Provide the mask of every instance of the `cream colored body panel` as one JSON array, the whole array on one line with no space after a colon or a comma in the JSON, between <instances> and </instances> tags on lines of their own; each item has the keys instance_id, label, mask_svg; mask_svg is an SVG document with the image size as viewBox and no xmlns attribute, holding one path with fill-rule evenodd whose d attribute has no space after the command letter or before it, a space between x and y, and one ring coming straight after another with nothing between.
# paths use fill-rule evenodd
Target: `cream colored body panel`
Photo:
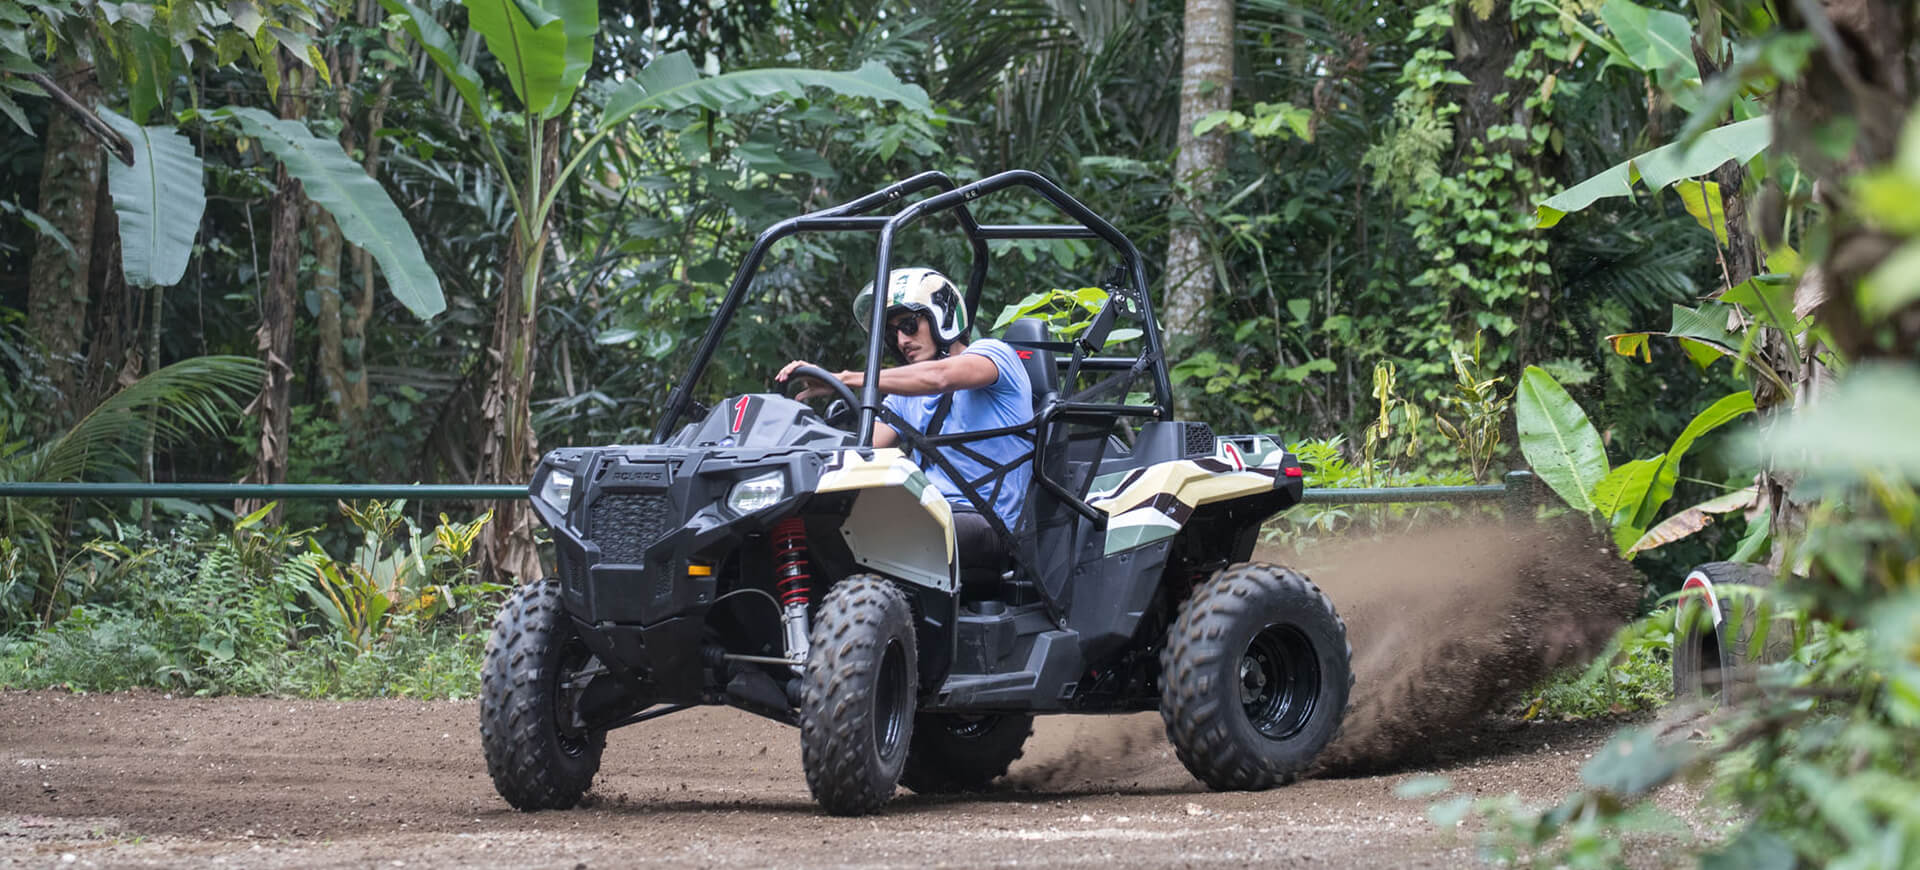
<instances>
[{"instance_id":1,"label":"cream colored body panel","mask_svg":"<svg viewBox=\"0 0 1920 870\"><path fill-rule=\"evenodd\" d=\"M840 452L822 475L816 492L859 492L841 531L856 563L876 571L943 592L953 592L957 582L954 568L955 546L951 505L920 469L897 448L872 449L870 459L851 449Z\"/></svg>"},{"instance_id":2,"label":"cream colored body panel","mask_svg":"<svg viewBox=\"0 0 1920 870\"><path fill-rule=\"evenodd\" d=\"M1270 492L1276 487L1285 452L1264 436L1258 440L1258 451L1250 456L1224 438L1218 442L1214 457L1163 462L1134 472L1116 474L1108 485L1089 494L1088 504L1109 514L1104 550L1107 556L1167 539L1177 534L1197 507Z\"/></svg>"}]
</instances>

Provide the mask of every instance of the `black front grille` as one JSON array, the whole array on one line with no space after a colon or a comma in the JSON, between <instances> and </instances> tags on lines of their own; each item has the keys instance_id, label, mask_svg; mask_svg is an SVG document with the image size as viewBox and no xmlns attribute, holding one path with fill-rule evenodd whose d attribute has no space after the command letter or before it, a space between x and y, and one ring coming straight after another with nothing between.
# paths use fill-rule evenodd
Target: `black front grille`
<instances>
[{"instance_id":1,"label":"black front grille","mask_svg":"<svg viewBox=\"0 0 1920 870\"><path fill-rule=\"evenodd\" d=\"M1199 457L1212 456L1216 451L1216 438L1209 424L1196 422L1184 423L1184 432L1185 454L1189 457Z\"/></svg>"},{"instance_id":2,"label":"black front grille","mask_svg":"<svg viewBox=\"0 0 1920 870\"><path fill-rule=\"evenodd\" d=\"M646 551L670 530L671 501L666 494L610 494L602 497L590 507L590 537L601 551L603 562L638 564L643 562Z\"/></svg>"}]
</instances>

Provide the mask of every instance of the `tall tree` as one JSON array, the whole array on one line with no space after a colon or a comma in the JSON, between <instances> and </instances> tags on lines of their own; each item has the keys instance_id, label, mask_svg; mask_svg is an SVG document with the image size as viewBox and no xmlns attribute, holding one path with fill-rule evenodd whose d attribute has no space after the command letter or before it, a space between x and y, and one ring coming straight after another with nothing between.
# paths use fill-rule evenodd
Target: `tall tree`
<instances>
[{"instance_id":1,"label":"tall tree","mask_svg":"<svg viewBox=\"0 0 1920 870\"><path fill-rule=\"evenodd\" d=\"M313 288L320 304L317 319L319 370L325 394L351 447L358 448L366 442L367 412L371 403L365 356L365 335L373 312L375 277L371 256L367 249L347 243L333 217L322 207L309 203L306 218L314 250ZM336 86L333 110L340 128L339 143L345 153L365 152L360 162L369 177L379 178L382 124L396 76L383 75L363 118L356 113L358 86L367 70L364 45L342 39L329 46L327 57ZM360 2L353 21L362 32L379 34L378 19L383 13L376 2ZM397 36L389 32L383 34L389 52L402 49Z\"/></svg>"},{"instance_id":2,"label":"tall tree","mask_svg":"<svg viewBox=\"0 0 1920 870\"><path fill-rule=\"evenodd\" d=\"M1198 217L1227 155L1226 131L1217 129L1195 136L1194 126L1211 113L1228 109L1231 104L1233 72L1233 38L1235 15L1233 0L1186 0L1178 145L1174 171L1175 193L1165 273L1166 330L1174 340L1190 343L1204 340L1205 310L1212 293L1215 273Z\"/></svg>"},{"instance_id":3,"label":"tall tree","mask_svg":"<svg viewBox=\"0 0 1920 870\"><path fill-rule=\"evenodd\" d=\"M501 287L489 349L490 377L481 408L484 429L478 473L481 481L518 483L527 479L539 455L530 413L536 349L535 332L539 282L551 215L550 210L541 209L530 226L515 234L501 268ZM540 568L532 534L532 512L529 504L516 500L500 507L482 545L483 571L487 568L523 579L540 577ZM540 155L522 195L534 201L545 200L558 185L559 146L566 129L562 115L538 122L543 135L533 138Z\"/></svg>"},{"instance_id":4,"label":"tall tree","mask_svg":"<svg viewBox=\"0 0 1920 870\"><path fill-rule=\"evenodd\" d=\"M54 394L41 420L44 436L69 426L84 407L77 405L83 374L80 361L84 349L97 220L105 176L103 151L78 118L67 112L54 112L48 125L40 180L38 212L65 236L71 250L48 235L41 238L30 265L28 308L29 331L40 339L46 358L46 373ZM56 77L63 89L83 105L92 105L101 95L91 66L75 58L60 66Z\"/></svg>"},{"instance_id":5,"label":"tall tree","mask_svg":"<svg viewBox=\"0 0 1920 870\"><path fill-rule=\"evenodd\" d=\"M300 275L300 222L308 201L283 161L276 170L274 195L270 198L270 230L268 275L260 306L260 321L256 331L256 348L267 373L261 391L247 410L257 418L260 432L254 468L248 477L249 482L275 484L286 481L291 402L294 302L294 291ZM278 115L286 120L305 116L302 69L291 68L280 91Z\"/></svg>"}]
</instances>

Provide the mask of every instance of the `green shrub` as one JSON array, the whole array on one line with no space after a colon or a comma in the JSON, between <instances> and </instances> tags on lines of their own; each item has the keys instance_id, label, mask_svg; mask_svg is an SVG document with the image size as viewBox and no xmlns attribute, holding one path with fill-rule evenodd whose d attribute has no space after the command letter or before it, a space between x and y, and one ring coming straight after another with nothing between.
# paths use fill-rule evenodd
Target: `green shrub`
<instances>
[{"instance_id":1,"label":"green shrub","mask_svg":"<svg viewBox=\"0 0 1920 870\"><path fill-rule=\"evenodd\" d=\"M336 562L305 531L262 525L265 509L221 531L190 517L162 540L123 525L99 527L106 536L83 547L87 561L68 560L70 607L50 625L0 636L0 686L106 692L144 687L202 694L255 694L342 697L471 697L476 691L484 632L503 589L474 581L468 552L485 518L465 524L447 520L423 534L395 505L373 504L347 510L364 534L353 559ZM363 580L372 596L393 596L374 621L352 628L337 618L339 590L328 577Z\"/></svg>"},{"instance_id":2,"label":"green shrub","mask_svg":"<svg viewBox=\"0 0 1920 870\"><path fill-rule=\"evenodd\" d=\"M1672 701L1671 661L1673 609L1663 607L1621 631L1608 651L1584 668L1571 668L1559 671L1525 697L1530 699L1524 714L1526 718L1571 720L1634 713L1656 709Z\"/></svg>"}]
</instances>

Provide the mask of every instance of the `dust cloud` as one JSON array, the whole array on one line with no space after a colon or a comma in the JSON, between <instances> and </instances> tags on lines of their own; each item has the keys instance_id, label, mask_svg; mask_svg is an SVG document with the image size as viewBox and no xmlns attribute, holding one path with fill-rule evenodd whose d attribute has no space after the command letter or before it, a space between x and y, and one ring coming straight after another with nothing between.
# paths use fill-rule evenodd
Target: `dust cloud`
<instances>
[{"instance_id":1,"label":"dust cloud","mask_svg":"<svg viewBox=\"0 0 1920 870\"><path fill-rule=\"evenodd\" d=\"M1356 681L1342 731L1319 759L1320 775L1353 775L1374 773L1474 751L1490 713L1558 668L1590 660L1633 613L1641 596L1641 580L1604 539L1577 517L1564 522L1533 526L1488 524L1426 529L1385 539L1325 544L1302 554L1260 553L1256 557L1292 563L1322 587L1347 621Z\"/></svg>"},{"instance_id":2,"label":"dust cloud","mask_svg":"<svg viewBox=\"0 0 1920 870\"><path fill-rule=\"evenodd\" d=\"M1307 575L1329 595L1347 625L1356 678L1342 730L1317 762L1314 776L1369 775L1484 754L1510 742L1498 733L1505 725L1488 716L1557 668L1589 661L1634 612L1643 588L1639 577L1582 518L1525 527L1494 523L1432 527L1379 538L1324 542L1298 553L1262 547L1253 558L1288 565ZM1158 713L1126 716L1039 717L1025 757L1002 783L1007 788L1051 792L1185 790L1196 785L1170 750Z\"/></svg>"}]
</instances>

